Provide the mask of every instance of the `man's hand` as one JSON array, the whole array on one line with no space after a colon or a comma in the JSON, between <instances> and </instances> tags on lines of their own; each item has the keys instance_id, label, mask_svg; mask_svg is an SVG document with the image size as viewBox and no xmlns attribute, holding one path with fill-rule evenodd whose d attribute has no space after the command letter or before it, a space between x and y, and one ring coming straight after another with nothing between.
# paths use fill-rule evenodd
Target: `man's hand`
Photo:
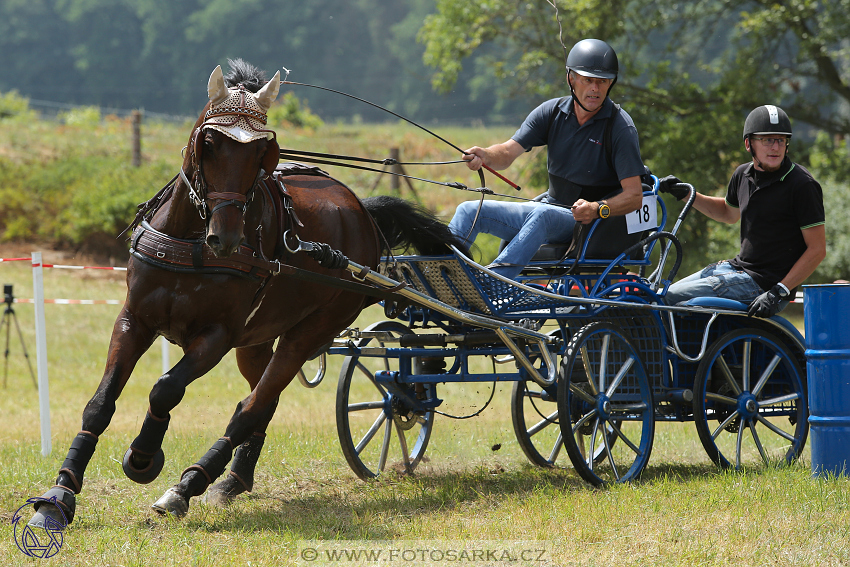
<instances>
[{"instance_id":1,"label":"man's hand","mask_svg":"<svg viewBox=\"0 0 850 567\"><path fill-rule=\"evenodd\" d=\"M750 305L748 309L748 315L757 317L768 318L776 314L780 311L780 302L787 296L787 292L778 284L769 290L757 297Z\"/></svg>"},{"instance_id":2,"label":"man's hand","mask_svg":"<svg viewBox=\"0 0 850 567\"><path fill-rule=\"evenodd\" d=\"M659 191L669 193L674 196L677 200L681 200L687 197L690 193L688 189L679 185L683 183L675 176L671 175L659 180Z\"/></svg>"},{"instance_id":3,"label":"man's hand","mask_svg":"<svg viewBox=\"0 0 850 567\"><path fill-rule=\"evenodd\" d=\"M598 213L598 208L599 206L597 202L589 202L583 199L578 199L571 208L575 220L582 224L589 224L599 218Z\"/></svg>"},{"instance_id":4,"label":"man's hand","mask_svg":"<svg viewBox=\"0 0 850 567\"><path fill-rule=\"evenodd\" d=\"M466 161L466 164L469 169L475 171L481 169L485 162L486 150L479 147L475 146L470 148L461 156L462 160Z\"/></svg>"}]
</instances>

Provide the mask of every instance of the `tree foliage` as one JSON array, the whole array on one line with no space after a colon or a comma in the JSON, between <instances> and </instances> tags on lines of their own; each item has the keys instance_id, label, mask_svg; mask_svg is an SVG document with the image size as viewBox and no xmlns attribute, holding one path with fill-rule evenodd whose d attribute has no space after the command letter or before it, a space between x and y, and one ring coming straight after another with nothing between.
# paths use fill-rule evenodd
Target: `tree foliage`
<instances>
[{"instance_id":1,"label":"tree foliage","mask_svg":"<svg viewBox=\"0 0 850 567\"><path fill-rule=\"evenodd\" d=\"M811 142L818 131L832 134L817 146L818 163L811 170L825 179L835 179L835 163L846 163L846 150L827 141L850 135L850 84L849 46L850 0L794 0L782 2L767 0L698 0L690 3L676 0L578 1L557 0L566 49L585 36L604 39L616 48L620 61L620 77L611 94L634 118L640 133L643 159L658 176L674 174L708 194L723 194L733 168L751 158L743 149L742 128L747 112L761 104L779 104L791 115L795 130L794 159L807 165ZM531 102L565 94L564 49L559 41L554 7L543 1L487 0L478 8L446 0L437 0L437 12L426 20L419 38L426 44L425 61L436 68L432 79L437 89L449 89L465 65L486 67L507 86L503 96L523 96ZM693 212L680 234L687 251L683 274L704 262L712 253L735 254L738 233ZM845 182L829 185L846 199L849 191ZM670 202L674 213L681 205Z\"/></svg>"}]
</instances>

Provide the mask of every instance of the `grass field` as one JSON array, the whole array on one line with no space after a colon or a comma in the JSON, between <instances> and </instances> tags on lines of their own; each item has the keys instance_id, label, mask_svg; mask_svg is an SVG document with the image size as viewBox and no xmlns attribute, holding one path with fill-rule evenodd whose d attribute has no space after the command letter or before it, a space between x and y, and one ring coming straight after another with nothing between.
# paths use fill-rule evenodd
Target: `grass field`
<instances>
[{"instance_id":1,"label":"grass field","mask_svg":"<svg viewBox=\"0 0 850 567\"><path fill-rule=\"evenodd\" d=\"M346 465L337 440L334 405L340 360L332 360L325 383L310 391L296 382L284 393L259 463L255 491L223 510L195 502L182 522L154 514L149 507L221 434L238 400L248 394L231 355L193 386L174 413L164 447L167 460L163 473L150 485L134 485L121 472L120 459L140 427L147 405L147 393L161 370L160 350L155 347L142 359L118 403L117 413L86 473L86 486L78 498L77 519L65 532L63 547L51 564L107 566L178 565L372 565L380 563L338 554L355 550L382 554L386 564L553 565L850 565L850 484L847 479L812 479L807 450L801 462L786 468L760 467L742 472L720 472L706 458L692 424L659 424L650 465L639 483L600 490L589 487L571 469L541 470L527 464L511 429L508 386L498 388L492 404L478 417L460 422L438 417L425 459L413 477L387 476L375 482L360 482ZM34 565L39 561L27 558L16 548L11 520L15 510L50 487L80 423L81 410L99 383L109 336L119 306L46 305L53 451L47 458L40 456L37 397L15 332L11 335L7 385L0 395L0 468L2 472L0 558L1 565ZM121 272L45 270L46 298L123 299L125 288ZM442 391L448 413L467 414L488 400L489 387L454 387ZM16 297L33 297L29 262L0 263L0 281L13 284ZM31 359L35 361L32 305L14 305ZM383 315L371 308L357 322L361 328ZM74 263L75 259L47 255L45 262ZM172 363L179 358L178 348L170 346ZM0 246L0 257L9 257L9 249Z\"/></svg>"}]
</instances>

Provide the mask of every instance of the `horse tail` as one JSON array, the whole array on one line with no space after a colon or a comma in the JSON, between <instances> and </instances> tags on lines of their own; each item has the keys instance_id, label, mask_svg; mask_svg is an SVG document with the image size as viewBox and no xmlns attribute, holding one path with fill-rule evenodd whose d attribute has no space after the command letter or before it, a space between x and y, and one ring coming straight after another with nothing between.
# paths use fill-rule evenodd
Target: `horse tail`
<instances>
[{"instance_id":1,"label":"horse tail","mask_svg":"<svg viewBox=\"0 0 850 567\"><path fill-rule=\"evenodd\" d=\"M461 238L453 234L445 223L424 208L410 203L400 198L388 196L376 196L363 199L363 204L375 221L384 238L389 251L400 250L404 253L413 248L421 255L443 255L452 253L449 246L453 245L465 254L469 255L468 248Z\"/></svg>"}]
</instances>

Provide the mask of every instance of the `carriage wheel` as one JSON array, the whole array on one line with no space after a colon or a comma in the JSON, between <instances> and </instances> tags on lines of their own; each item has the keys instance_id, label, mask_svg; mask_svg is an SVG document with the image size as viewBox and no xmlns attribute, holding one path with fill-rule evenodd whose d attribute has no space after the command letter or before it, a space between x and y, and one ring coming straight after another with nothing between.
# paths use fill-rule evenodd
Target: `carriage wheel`
<instances>
[{"instance_id":1,"label":"carriage wheel","mask_svg":"<svg viewBox=\"0 0 850 567\"><path fill-rule=\"evenodd\" d=\"M353 355L346 357L343 363L337 390L336 413L337 429L343 453L352 470L362 479L374 478L389 469L402 473L412 473L424 454L433 426L434 412L416 413L408 410L401 399L392 395L374 380L375 373L384 370L398 370L398 359L389 357L371 357ZM411 330L402 324L392 321L382 321L367 327L364 331L392 331L398 334L412 334ZM385 343L378 339L364 338L359 341L358 346L382 347ZM425 384L423 393L427 395L435 385ZM411 392L416 396L415 389L411 385Z\"/></svg>"},{"instance_id":2,"label":"carriage wheel","mask_svg":"<svg viewBox=\"0 0 850 567\"><path fill-rule=\"evenodd\" d=\"M562 453L563 445L558 418L557 401L557 382L544 389L532 380L521 380L514 383L511 400L511 410L513 426L518 443L527 457L533 464L543 467L554 467ZM561 328L549 332L550 336L562 336ZM538 369L543 365L540 361L533 361ZM519 372L524 373L522 368Z\"/></svg>"},{"instance_id":3,"label":"carriage wheel","mask_svg":"<svg viewBox=\"0 0 850 567\"><path fill-rule=\"evenodd\" d=\"M565 466L567 458L563 449L563 441L558 417L557 396L557 383L544 389L532 380L514 382L511 401L512 421L516 437L519 445L531 463L543 467ZM597 463L605 457L603 445L597 448L594 458ZM609 428L609 442L616 443L616 435L613 430ZM548 335L562 337L561 329L555 329ZM543 364L535 362L535 366L540 368ZM521 374L525 371L520 369Z\"/></svg>"},{"instance_id":4,"label":"carriage wheel","mask_svg":"<svg viewBox=\"0 0 850 567\"><path fill-rule=\"evenodd\" d=\"M776 335L757 329L745 328L731 331L724 335L711 346L698 367L694 390L694 413L696 427L701 441L710 459L724 468L775 462L791 463L801 454L808 435L808 406L802 371L795 355Z\"/></svg>"},{"instance_id":5,"label":"carriage wheel","mask_svg":"<svg viewBox=\"0 0 850 567\"><path fill-rule=\"evenodd\" d=\"M613 324L597 321L582 327L572 338L568 344L559 375L558 404L560 426L565 448L577 472L587 481L596 486L635 480L639 477L649 460L654 436L654 411L652 389L639 355L623 331Z\"/></svg>"}]
</instances>

